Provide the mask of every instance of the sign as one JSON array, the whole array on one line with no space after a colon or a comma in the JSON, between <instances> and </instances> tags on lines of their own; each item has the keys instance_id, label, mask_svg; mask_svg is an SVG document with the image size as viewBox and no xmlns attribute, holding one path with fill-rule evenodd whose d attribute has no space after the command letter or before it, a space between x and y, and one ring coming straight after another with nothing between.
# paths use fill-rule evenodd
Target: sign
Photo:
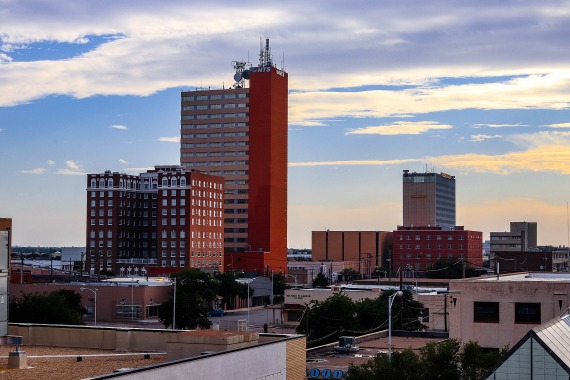
<instances>
[{"instance_id":1,"label":"sign","mask_svg":"<svg viewBox=\"0 0 570 380\"><path fill-rule=\"evenodd\" d=\"M308 370L307 370L306 374L307 378L312 379L343 379L344 377L344 373L342 370L334 369L336 370L312 368L314 369Z\"/></svg>"}]
</instances>

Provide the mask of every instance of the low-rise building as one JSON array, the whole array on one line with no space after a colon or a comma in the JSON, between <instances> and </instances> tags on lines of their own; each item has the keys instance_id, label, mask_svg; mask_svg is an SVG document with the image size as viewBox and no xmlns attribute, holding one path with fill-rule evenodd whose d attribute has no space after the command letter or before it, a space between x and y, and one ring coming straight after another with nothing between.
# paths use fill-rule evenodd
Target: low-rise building
<instances>
[{"instance_id":1,"label":"low-rise building","mask_svg":"<svg viewBox=\"0 0 570 380\"><path fill-rule=\"evenodd\" d=\"M560 273L531 272L514 274L455 280L450 280L449 289L448 305L450 322L450 338L456 338L466 342L471 340L478 341L482 347L497 348L512 347L534 327L564 313L568 308L570 300L569 284L570 280L570 274Z\"/></svg>"}]
</instances>

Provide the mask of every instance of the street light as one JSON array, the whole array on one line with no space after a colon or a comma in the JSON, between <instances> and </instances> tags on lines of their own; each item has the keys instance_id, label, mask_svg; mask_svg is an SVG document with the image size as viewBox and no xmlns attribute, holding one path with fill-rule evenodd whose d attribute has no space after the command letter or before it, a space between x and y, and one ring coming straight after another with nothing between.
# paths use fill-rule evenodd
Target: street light
<instances>
[{"instance_id":1,"label":"street light","mask_svg":"<svg viewBox=\"0 0 570 380\"><path fill-rule=\"evenodd\" d=\"M94 295L94 326L98 325L97 324L97 295L98 289L96 288L90 289L92 288L81 287L80 290L81 291L87 290L92 292Z\"/></svg>"},{"instance_id":2,"label":"street light","mask_svg":"<svg viewBox=\"0 0 570 380\"><path fill-rule=\"evenodd\" d=\"M398 291L388 297L389 315L389 331L388 352L388 356L391 361L392 349L392 311L391 313L393 303L396 296L400 296L403 295L403 291Z\"/></svg>"}]
</instances>

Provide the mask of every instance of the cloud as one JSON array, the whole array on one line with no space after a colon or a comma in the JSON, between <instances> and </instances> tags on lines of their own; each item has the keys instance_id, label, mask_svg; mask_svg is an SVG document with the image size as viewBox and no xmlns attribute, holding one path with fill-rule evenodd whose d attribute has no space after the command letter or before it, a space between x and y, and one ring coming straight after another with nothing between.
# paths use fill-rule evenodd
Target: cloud
<instances>
[{"instance_id":1,"label":"cloud","mask_svg":"<svg viewBox=\"0 0 570 380\"><path fill-rule=\"evenodd\" d=\"M485 128L483 127L492 128L502 128L521 127L525 127L529 126L526 124L519 123L515 124L473 124L472 127L475 128Z\"/></svg>"},{"instance_id":2,"label":"cloud","mask_svg":"<svg viewBox=\"0 0 570 380\"><path fill-rule=\"evenodd\" d=\"M47 171L46 170L45 168L34 168L36 169L24 170L19 171L19 173L30 174L43 174Z\"/></svg>"},{"instance_id":3,"label":"cloud","mask_svg":"<svg viewBox=\"0 0 570 380\"><path fill-rule=\"evenodd\" d=\"M570 123L556 123L558 124L553 124L545 125L546 127L555 128L570 128Z\"/></svg>"},{"instance_id":4,"label":"cloud","mask_svg":"<svg viewBox=\"0 0 570 380\"><path fill-rule=\"evenodd\" d=\"M128 130L128 127L127 127L123 125L113 125L109 127L109 128L121 130Z\"/></svg>"},{"instance_id":5,"label":"cloud","mask_svg":"<svg viewBox=\"0 0 570 380\"><path fill-rule=\"evenodd\" d=\"M11 57L4 53L0 53L0 64L10 62L13 60Z\"/></svg>"},{"instance_id":6,"label":"cloud","mask_svg":"<svg viewBox=\"0 0 570 380\"><path fill-rule=\"evenodd\" d=\"M127 164L128 162L127 161L123 159L119 159L119 161L118 159L119 163L123 164Z\"/></svg>"},{"instance_id":7,"label":"cloud","mask_svg":"<svg viewBox=\"0 0 570 380\"><path fill-rule=\"evenodd\" d=\"M176 143L180 143L180 137L161 137L157 140L159 141L164 142Z\"/></svg>"},{"instance_id":8,"label":"cloud","mask_svg":"<svg viewBox=\"0 0 570 380\"><path fill-rule=\"evenodd\" d=\"M48 160L47 162L48 166L52 166L56 164L55 163L53 160Z\"/></svg>"},{"instance_id":9,"label":"cloud","mask_svg":"<svg viewBox=\"0 0 570 380\"><path fill-rule=\"evenodd\" d=\"M471 141L478 142L485 141L483 140L491 139L502 138L502 135L496 134L498 135L490 135L478 134L476 135L472 135L471 137Z\"/></svg>"},{"instance_id":10,"label":"cloud","mask_svg":"<svg viewBox=\"0 0 570 380\"><path fill-rule=\"evenodd\" d=\"M440 130L453 128L451 125L441 124L431 121L408 122L406 121L398 121L388 125L374 126L349 130L346 134L348 135L359 134L391 135L418 135L433 130Z\"/></svg>"},{"instance_id":11,"label":"cloud","mask_svg":"<svg viewBox=\"0 0 570 380\"><path fill-rule=\"evenodd\" d=\"M66 168L61 168L56 171L56 174L65 175L85 175L86 173L82 170L81 169L79 164L72 160L67 160L66 163Z\"/></svg>"}]
</instances>

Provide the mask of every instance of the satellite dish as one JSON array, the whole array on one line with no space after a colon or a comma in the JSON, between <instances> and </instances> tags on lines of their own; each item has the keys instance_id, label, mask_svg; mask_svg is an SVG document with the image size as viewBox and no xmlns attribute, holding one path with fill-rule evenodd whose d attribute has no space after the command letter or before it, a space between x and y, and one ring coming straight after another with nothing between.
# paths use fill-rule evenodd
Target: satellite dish
<instances>
[{"instance_id":1,"label":"satellite dish","mask_svg":"<svg viewBox=\"0 0 570 380\"><path fill-rule=\"evenodd\" d=\"M248 70L244 70L242 74L242 77L245 79L249 80L250 78L250 71Z\"/></svg>"},{"instance_id":2,"label":"satellite dish","mask_svg":"<svg viewBox=\"0 0 570 380\"><path fill-rule=\"evenodd\" d=\"M242 73L241 75L238 71L236 74L235 72L234 79L237 83L238 82L242 79Z\"/></svg>"}]
</instances>

